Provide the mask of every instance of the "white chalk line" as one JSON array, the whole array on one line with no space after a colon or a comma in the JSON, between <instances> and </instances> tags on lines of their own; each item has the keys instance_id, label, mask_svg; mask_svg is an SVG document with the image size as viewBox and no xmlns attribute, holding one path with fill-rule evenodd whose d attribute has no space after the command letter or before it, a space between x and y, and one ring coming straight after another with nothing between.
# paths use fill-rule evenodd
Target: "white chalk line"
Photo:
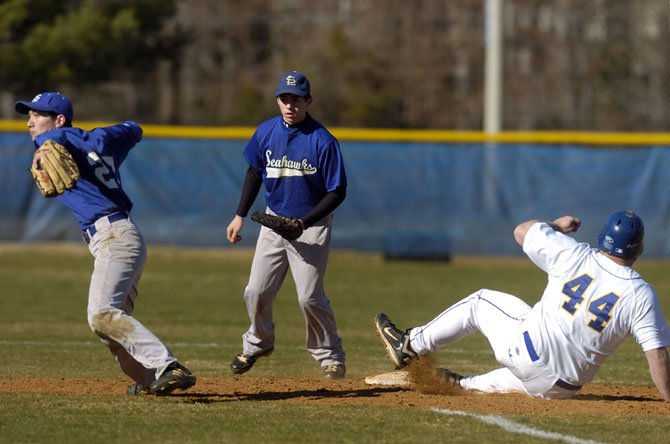
<instances>
[{"instance_id":1,"label":"white chalk line","mask_svg":"<svg viewBox=\"0 0 670 444\"><path fill-rule=\"evenodd\" d=\"M561 441L572 444L606 444L599 441L587 440L572 436L554 432L550 432L530 427L513 421L500 416L490 415L485 415L468 412L434 408L431 411L447 415L471 417L484 423L497 426L509 432L531 436L544 439Z\"/></svg>"}]
</instances>

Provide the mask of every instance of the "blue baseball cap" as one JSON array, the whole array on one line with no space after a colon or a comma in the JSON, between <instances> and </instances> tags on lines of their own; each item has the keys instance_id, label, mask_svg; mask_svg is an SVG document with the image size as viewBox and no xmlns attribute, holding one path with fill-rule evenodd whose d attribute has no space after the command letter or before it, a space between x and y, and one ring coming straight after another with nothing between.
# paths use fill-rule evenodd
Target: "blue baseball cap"
<instances>
[{"instance_id":1,"label":"blue baseball cap","mask_svg":"<svg viewBox=\"0 0 670 444\"><path fill-rule=\"evenodd\" d=\"M68 97L58 92L45 92L37 95L30 101L17 101L15 105L15 110L21 114L27 114L31 110L45 112L52 112L57 114L61 114L65 116L68 124L72 123L74 115L73 111L73 107Z\"/></svg>"},{"instance_id":2,"label":"blue baseball cap","mask_svg":"<svg viewBox=\"0 0 670 444\"><path fill-rule=\"evenodd\" d=\"M302 97L306 97L310 95L310 84L307 78L303 73L296 71L291 71L282 75L275 90L275 96L278 96L282 94L293 94Z\"/></svg>"}]
</instances>

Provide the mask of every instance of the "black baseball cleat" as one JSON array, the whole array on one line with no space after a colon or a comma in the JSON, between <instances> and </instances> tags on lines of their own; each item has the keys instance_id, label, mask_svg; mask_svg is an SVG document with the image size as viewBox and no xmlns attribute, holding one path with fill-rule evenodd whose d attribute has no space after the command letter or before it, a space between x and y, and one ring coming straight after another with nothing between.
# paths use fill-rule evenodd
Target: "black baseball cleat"
<instances>
[{"instance_id":1,"label":"black baseball cleat","mask_svg":"<svg viewBox=\"0 0 670 444\"><path fill-rule=\"evenodd\" d=\"M333 380L343 379L346 374L346 368L344 364L330 364L322 367L322 374L324 379Z\"/></svg>"},{"instance_id":2,"label":"black baseball cleat","mask_svg":"<svg viewBox=\"0 0 670 444\"><path fill-rule=\"evenodd\" d=\"M127 396L128 395L150 395L151 393L150 387L145 386L136 382L133 382L133 383L129 385L126 391Z\"/></svg>"},{"instance_id":3,"label":"black baseball cleat","mask_svg":"<svg viewBox=\"0 0 670 444\"><path fill-rule=\"evenodd\" d=\"M404 332L398 329L390 320L387 315L383 313L378 313L375 318L375 325L377 334L382 341L387 351L388 355L393 362L396 369L400 369L406 366L412 360L418 357L417 353L412 350L409 344L409 336L408 331Z\"/></svg>"},{"instance_id":4,"label":"black baseball cleat","mask_svg":"<svg viewBox=\"0 0 670 444\"><path fill-rule=\"evenodd\" d=\"M196 377L184 366L177 362L172 362L167 368L160 377L151 384L150 388L151 394L160 396L169 394L176 389L186 390L196 384Z\"/></svg>"},{"instance_id":5,"label":"black baseball cleat","mask_svg":"<svg viewBox=\"0 0 670 444\"><path fill-rule=\"evenodd\" d=\"M436 371L437 376L445 383L450 386L455 387L461 387L460 382L463 378L463 376L452 371L446 368L437 368Z\"/></svg>"},{"instance_id":6,"label":"black baseball cleat","mask_svg":"<svg viewBox=\"0 0 670 444\"><path fill-rule=\"evenodd\" d=\"M255 355L247 355L242 352L237 355L232 361L230 365L233 374L241 374L245 373L251 369L255 363L257 359L264 356L268 356L274 351L274 347L262 352Z\"/></svg>"}]
</instances>

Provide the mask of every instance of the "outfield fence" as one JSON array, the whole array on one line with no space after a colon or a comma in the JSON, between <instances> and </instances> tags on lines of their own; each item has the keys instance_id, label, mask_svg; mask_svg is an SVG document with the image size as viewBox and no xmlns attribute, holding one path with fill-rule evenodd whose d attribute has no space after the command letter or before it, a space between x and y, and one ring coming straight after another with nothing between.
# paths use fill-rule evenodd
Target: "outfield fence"
<instances>
[{"instance_id":1,"label":"outfield fence","mask_svg":"<svg viewBox=\"0 0 670 444\"><path fill-rule=\"evenodd\" d=\"M454 254L521 255L511 235L515 224L531 218L552 219L568 213L583 218L583 227L575 236L582 241L593 241L606 217L614 210L629 208L641 214L646 226L645 255L656 257L670 257L670 134L547 132L485 134L478 132L355 129L337 128L332 131L340 140L349 182L347 200L335 211L334 248L384 252L388 257L444 258ZM132 215L150 243L205 247L226 247L225 229L236 210L246 167L242 151L254 128L172 127L146 125L144 140L132 151L122 168L123 184L135 205ZM28 171L32 152L24 121L0 121L0 239L12 241L80 240L80 234L72 215L60 203L40 197ZM248 221L243 231L243 246L253 246L259 227ZM252 210L265 207L262 192ZM81 123L85 129L104 123Z\"/></svg>"}]
</instances>

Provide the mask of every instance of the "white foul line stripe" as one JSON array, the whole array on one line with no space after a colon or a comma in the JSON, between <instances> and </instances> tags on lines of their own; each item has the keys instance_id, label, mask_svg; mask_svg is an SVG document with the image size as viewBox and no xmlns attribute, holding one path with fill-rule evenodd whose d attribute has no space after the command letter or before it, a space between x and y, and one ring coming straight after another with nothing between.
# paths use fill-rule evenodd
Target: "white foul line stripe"
<instances>
[{"instance_id":1,"label":"white foul line stripe","mask_svg":"<svg viewBox=\"0 0 670 444\"><path fill-rule=\"evenodd\" d=\"M524 425L499 416L489 415L484 415L461 411L433 408L432 411L448 415L464 416L476 419L484 423L497 426L509 432L527 435L540 438L561 441L573 444L605 444L599 441L587 440L554 432L549 432L529 427Z\"/></svg>"}]
</instances>

